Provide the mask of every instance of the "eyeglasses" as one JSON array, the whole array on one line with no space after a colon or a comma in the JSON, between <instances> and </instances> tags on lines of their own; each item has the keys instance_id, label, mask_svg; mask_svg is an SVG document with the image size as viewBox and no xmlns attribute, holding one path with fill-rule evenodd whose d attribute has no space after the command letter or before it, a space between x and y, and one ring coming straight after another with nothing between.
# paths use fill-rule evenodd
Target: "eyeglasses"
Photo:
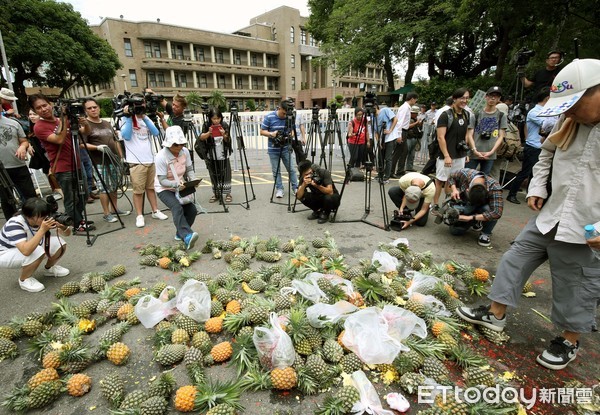
<instances>
[{"instance_id":1,"label":"eyeglasses","mask_svg":"<svg viewBox=\"0 0 600 415\"><path fill-rule=\"evenodd\" d=\"M456 99L459 100L467 101L471 98L467 97L463 97L465 96L458 98Z\"/></svg>"}]
</instances>

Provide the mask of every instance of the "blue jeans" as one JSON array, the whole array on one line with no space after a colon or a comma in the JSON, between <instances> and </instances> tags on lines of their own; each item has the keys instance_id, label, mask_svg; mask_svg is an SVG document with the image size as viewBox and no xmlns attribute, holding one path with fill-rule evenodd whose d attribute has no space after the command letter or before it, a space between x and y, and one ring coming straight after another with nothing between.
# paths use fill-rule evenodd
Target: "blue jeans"
<instances>
[{"instance_id":1,"label":"blue jeans","mask_svg":"<svg viewBox=\"0 0 600 415\"><path fill-rule=\"evenodd\" d=\"M192 228L197 214L197 210L194 203L190 203L183 205L180 204L176 197L174 192L167 190L165 190L158 193L157 194L160 200L171 210L174 224L176 228L177 235L183 239L189 234L193 232Z\"/></svg>"},{"instance_id":2,"label":"blue jeans","mask_svg":"<svg viewBox=\"0 0 600 415\"><path fill-rule=\"evenodd\" d=\"M420 139L416 138L409 138L408 140L407 138L408 153L406 161L406 170L413 170L415 154L416 153L415 149L418 141Z\"/></svg>"},{"instance_id":3,"label":"blue jeans","mask_svg":"<svg viewBox=\"0 0 600 415\"><path fill-rule=\"evenodd\" d=\"M94 185L93 178L93 169L92 162L86 150L84 149L80 149L80 157L82 165L84 168L85 178L87 182L87 187L88 193L92 193L93 183Z\"/></svg>"},{"instance_id":4,"label":"blue jeans","mask_svg":"<svg viewBox=\"0 0 600 415\"><path fill-rule=\"evenodd\" d=\"M74 177L74 172L69 171L65 172L56 173L55 176L63 192L63 199L65 211L66 214L72 216L76 228L83 219L82 213L84 208L84 202L87 198L87 191L83 193L86 194L80 196ZM86 183L78 183L85 191L87 188ZM80 173L81 180L84 180L83 174Z\"/></svg>"},{"instance_id":5,"label":"blue jeans","mask_svg":"<svg viewBox=\"0 0 600 415\"><path fill-rule=\"evenodd\" d=\"M268 152L272 169L272 173L276 184L276 188L283 191L284 189L281 176L281 171L279 160L283 161L283 163L289 175L291 183L292 188L295 192L298 186L298 182L296 170L292 166L291 162L290 147L286 146L278 149L274 152Z\"/></svg>"},{"instance_id":6,"label":"blue jeans","mask_svg":"<svg viewBox=\"0 0 600 415\"><path fill-rule=\"evenodd\" d=\"M478 206L476 207L468 204L466 205L459 205L453 206L463 215L474 215L483 213L490 210L489 205ZM464 235L470 228L472 226L476 224L476 221L471 221L467 222L457 222L450 226L450 234L457 236ZM497 223L497 220L491 220L489 221L482 221L483 228L481 233L487 235L491 235L493 230Z\"/></svg>"},{"instance_id":7,"label":"blue jeans","mask_svg":"<svg viewBox=\"0 0 600 415\"><path fill-rule=\"evenodd\" d=\"M465 164L465 168L473 169L477 169L478 165L480 167L479 171L480 171L488 175L489 175L493 166L495 160L472 159L471 159Z\"/></svg>"}]
</instances>

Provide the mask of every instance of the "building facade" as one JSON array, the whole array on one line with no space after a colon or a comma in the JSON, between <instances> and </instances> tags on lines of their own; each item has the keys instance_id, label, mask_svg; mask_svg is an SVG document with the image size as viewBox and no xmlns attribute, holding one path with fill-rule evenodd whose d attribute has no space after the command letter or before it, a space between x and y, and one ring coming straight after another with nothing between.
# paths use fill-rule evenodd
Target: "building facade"
<instances>
[{"instance_id":1,"label":"building facade","mask_svg":"<svg viewBox=\"0 0 600 415\"><path fill-rule=\"evenodd\" d=\"M316 42L305 28L307 18L300 16L300 11L285 5L250 19L249 25L231 34L227 34L164 24L158 22L134 22L118 19L106 18L92 29L115 49L123 66L112 81L103 85L87 86L76 85L67 94L72 97L80 96L111 97L127 91L140 93L146 87L152 88L155 92L169 97L179 93L183 95L194 92L207 97L215 90L221 91L227 100L238 100L242 109L248 99L253 99L260 108L268 109L275 108L282 96L295 99L299 108L309 108L315 105L323 107L337 95L341 95L349 101L362 95L361 90L385 91L385 75L382 68L371 66L365 72L351 71L346 76L334 77L332 69L318 63L318 57L322 55Z\"/></svg>"}]
</instances>

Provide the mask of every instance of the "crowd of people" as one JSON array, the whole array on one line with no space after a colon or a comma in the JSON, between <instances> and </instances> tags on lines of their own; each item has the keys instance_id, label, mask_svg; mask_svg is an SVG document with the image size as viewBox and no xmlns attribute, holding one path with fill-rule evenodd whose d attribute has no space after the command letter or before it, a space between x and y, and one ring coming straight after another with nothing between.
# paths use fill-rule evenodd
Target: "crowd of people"
<instances>
[{"instance_id":1,"label":"crowd of people","mask_svg":"<svg viewBox=\"0 0 600 415\"><path fill-rule=\"evenodd\" d=\"M160 135L156 124L145 113L143 95L139 105L124 106L119 137L111 124L99 118L99 103L91 98L83 101L85 116L79 116L73 132L74 119L55 113L49 99L39 93L29 97L31 134L5 110L0 116L1 139L8 150L0 152L0 160L23 201L20 212L3 191L2 208L7 221L0 232L0 268L20 268L19 287L35 293L45 288L33 275L46 258L44 275L59 277L68 275L70 271L57 264L67 249L63 236L92 229L93 224L86 219L84 205L92 183L97 181L104 222L112 223L131 212L116 208L124 162L131 178L136 227L144 227L143 203L145 194L154 220L169 219L158 207L158 198L170 210L175 228L174 240L182 240L187 250L193 248L200 236L193 228L198 211L193 196L183 194L195 177L183 113L187 105L184 97L177 95L172 104L162 102L170 118L158 113L164 134L160 149L154 152L152 136ZM523 78L524 85L535 87L533 108L527 113L522 168L510 187L506 200L518 204L517 193L528 178L527 205L537 213L525 226L499 264L490 295L492 304L476 308L462 307L457 312L465 320L500 332L505 328L507 307L515 307L523 285L539 265L549 259L553 286L552 320L562 332L536 360L549 369L565 368L578 354L580 334L592 331L600 290L600 261L591 249L600 249L600 237L585 240L583 226L599 221L600 207L595 197L599 190L597 172L600 137L600 60L576 60L560 71L548 69L533 82ZM485 93L485 106L477 112L468 107L470 92L464 88L457 89L439 110L433 101L428 108L417 105L418 94L410 92L397 112L375 102L369 118L366 109L356 108L346 134L350 155L348 168L360 169L374 163L382 186L397 178L399 183L387 189L402 229L425 226L431 214L437 223L447 223L451 235L463 235L472 229L479 233L478 245L490 246L492 232L504 210L503 188L494 172L498 151L505 141L510 109L499 86L492 86ZM268 138L268 152L277 198L283 198L285 189L281 174L281 162L289 175L288 187L297 200L312 210L308 218L324 225L340 204L340 196L329 170L311 162L291 143L301 129L290 116L289 101L283 99L277 109L263 117L259 134ZM231 203L231 137L221 111L211 108L196 140L195 150L206 163L212 185L211 202ZM61 189L65 212L73 218L73 229L53 217L51 204L36 196L26 160L43 151L48 163L38 162ZM415 152L425 144L431 157L420 173L414 170ZM0 97L8 102L16 100L11 90L1 89ZM83 153L89 154L92 170L85 168ZM550 52L549 65L558 59ZM76 131L82 140L73 140Z\"/></svg>"}]
</instances>

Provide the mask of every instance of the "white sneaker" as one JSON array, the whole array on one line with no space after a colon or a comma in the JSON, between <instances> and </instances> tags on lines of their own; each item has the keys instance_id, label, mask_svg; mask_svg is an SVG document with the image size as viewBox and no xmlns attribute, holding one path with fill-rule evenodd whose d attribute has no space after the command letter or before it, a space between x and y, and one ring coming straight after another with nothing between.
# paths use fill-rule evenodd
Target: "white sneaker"
<instances>
[{"instance_id":1,"label":"white sneaker","mask_svg":"<svg viewBox=\"0 0 600 415\"><path fill-rule=\"evenodd\" d=\"M278 189L276 193L276 198L283 198L284 194L283 190L279 189Z\"/></svg>"},{"instance_id":2,"label":"white sneaker","mask_svg":"<svg viewBox=\"0 0 600 415\"><path fill-rule=\"evenodd\" d=\"M145 226L145 223L143 215L138 215L136 218L136 227L141 228Z\"/></svg>"},{"instance_id":3,"label":"white sneaker","mask_svg":"<svg viewBox=\"0 0 600 415\"><path fill-rule=\"evenodd\" d=\"M55 264L55 265L51 267L44 270L44 276L61 277L63 277L69 275L70 271L67 269L57 264Z\"/></svg>"},{"instance_id":4,"label":"white sneaker","mask_svg":"<svg viewBox=\"0 0 600 415\"><path fill-rule=\"evenodd\" d=\"M44 290L45 286L36 279L32 277L30 277L23 281L22 282L19 278L19 284L20 288L26 291L31 292L39 292Z\"/></svg>"},{"instance_id":5,"label":"white sneaker","mask_svg":"<svg viewBox=\"0 0 600 415\"><path fill-rule=\"evenodd\" d=\"M159 210L156 211L152 213L152 218L162 220L167 220L168 218L168 216L163 213Z\"/></svg>"}]
</instances>

